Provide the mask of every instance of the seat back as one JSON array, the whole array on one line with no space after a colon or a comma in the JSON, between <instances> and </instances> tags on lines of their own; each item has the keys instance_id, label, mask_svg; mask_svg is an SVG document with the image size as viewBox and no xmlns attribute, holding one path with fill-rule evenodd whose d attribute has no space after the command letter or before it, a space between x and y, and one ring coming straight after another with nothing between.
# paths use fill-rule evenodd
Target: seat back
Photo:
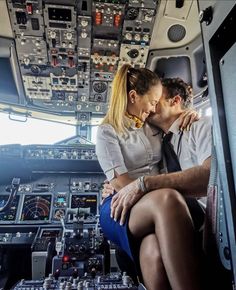
<instances>
[{"instance_id":1,"label":"seat back","mask_svg":"<svg viewBox=\"0 0 236 290\"><path fill-rule=\"evenodd\" d=\"M231 271L232 269L230 255L228 252L229 246L229 238L228 236L225 209L223 202L223 192L221 188L221 184L219 171L218 164L216 156L215 148L213 145L212 151L211 166L211 170L208 188L206 209L205 220L205 224L203 232L203 247L206 257L205 261L205 265L206 273L210 289L217 289L232 290L232 276Z\"/></svg>"}]
</instances>

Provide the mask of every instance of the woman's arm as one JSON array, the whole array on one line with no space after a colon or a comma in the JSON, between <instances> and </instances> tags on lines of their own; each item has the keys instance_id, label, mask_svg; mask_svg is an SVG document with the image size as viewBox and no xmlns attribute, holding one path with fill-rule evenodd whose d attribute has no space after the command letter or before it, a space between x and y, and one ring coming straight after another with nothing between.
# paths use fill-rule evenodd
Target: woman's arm
<instances>
[{"instance_id":1,"label":"woman's arm","mask_svg":"<svg viewBox=\"0 0 236 290\"><path fill-rule=\"evenodd\" d=\"M191 124L199 120L199 116L198 112L192 109L186 109L180 116L180 121L179 128L182 130L190 130Z\"/></svg>"},{"instance_id":2,"label":"woman's arm","mask_svg":"<svg viewBox=\"0 0 236 290\"><path fill-rule=\"evenodd\" d=\"M114 188L116 192L117 192L130 183L134 180L129 177L128 173L127 173L120 175L119 175L115 172L116 177L112 180L110 182L111 184Z\"/></svg>"},{"instance_id":3,"label":"woman's arm","mask_svg":"<svg viewBox=\"0 0 236 290\"><path fill-rule=\"evenodd\" d=\"M117 192L130 183L135 180L130 178L128 174L127 173L122 175L114 179L110 182L107 180L104 181L102 193L102 200L103 200L109 196L113 195L114 194L114 190Z\"/></svg>"},{"instance_id":4,"label":"woman's arm","mask_svg":"<svg viewBox=\"0 0 236 290\"><path fill-rule=\"evenodd\" d=\"M120 145L119 139L114 129L111 125L105 124L106 125L101 125L98 129L97 135L96 150L97 157L100 164L108 180L117 192L121 189L128 184L134 180L129 177L128 173Z\"/></svg>"}]
</instances>

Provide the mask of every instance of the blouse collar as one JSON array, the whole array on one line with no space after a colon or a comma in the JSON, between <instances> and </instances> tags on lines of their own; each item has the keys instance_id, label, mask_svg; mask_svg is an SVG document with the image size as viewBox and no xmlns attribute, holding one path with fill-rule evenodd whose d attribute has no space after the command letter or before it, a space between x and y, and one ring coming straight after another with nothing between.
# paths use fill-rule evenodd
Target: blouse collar
<instances>
[{"instance_id":1,"label":"blouse collar","mask_svg":"<svg viewBox=\"0 0 236 290\"><path fill-rule=\"evenodd\" d=\"M125 112L125 118L126 116L125 120L128 122L126 122L128 126L134 129L138 129L143 127L144 123L144 122L137 117L133 115L131 115L127 112Z\"/></svg>"}]
</instances>

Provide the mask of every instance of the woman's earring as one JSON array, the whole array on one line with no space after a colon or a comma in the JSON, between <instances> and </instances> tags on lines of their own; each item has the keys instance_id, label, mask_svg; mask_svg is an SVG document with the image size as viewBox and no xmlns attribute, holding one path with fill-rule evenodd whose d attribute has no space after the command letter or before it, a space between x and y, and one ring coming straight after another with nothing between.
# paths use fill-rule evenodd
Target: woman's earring
<instances>
[{"instance_id":1,"label":"woman's earring","mask_svg":"<svg viewBox=\"0 0 236 290\"><path fill-rule=\"evenodd\" d=\"M131 103L134 103L134 100L132 98Z\"/></svg>"}]
</instances>

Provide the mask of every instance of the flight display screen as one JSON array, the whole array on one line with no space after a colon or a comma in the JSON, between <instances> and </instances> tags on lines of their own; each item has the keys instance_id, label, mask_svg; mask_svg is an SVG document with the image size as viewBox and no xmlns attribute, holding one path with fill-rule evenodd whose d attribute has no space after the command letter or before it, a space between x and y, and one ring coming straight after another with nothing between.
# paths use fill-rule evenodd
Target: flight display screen
<instances>
[{"instance_id":1,"label":"flight display screen","mask_svg":"<svg viewBox=\"0 0 236 290\"><path fill-rule=\"evenodd\" d=\"M22 221L49 221L50 216L50 212L52 196L50 195L25 195L24 200L23 206L20 219Z\"/></svg>"},{"instance_id":2,"label":"flight display screen","mask_svg":"<svg viewBox=\"0 0 236 290\"><path fill-rule=\"evenodd\" d=\"M0 213L0 221L14 221L16 217L17 210L19 201L19 196L15 196L15 197L12 202L10 206L5 211L1 212ZM7 195L0 195L0 208L3 208L6 204L8 200L9 196L9 195L5 194Z\"/></svg>"},{"instance_id":3,"label":"flight display screen","mask_svg":"<svg viewBox=\"0 0 236 290\"><path fill-rule=\"evenodd\" d=\"M91 194L89 195L84 194L80 195L72 195L71 200L71 208L78 208L79 217L84 217L84 219L88 218L95 217L97 213L97 200L98 202L97 194Z\"/></svg>"}]
</instances>

